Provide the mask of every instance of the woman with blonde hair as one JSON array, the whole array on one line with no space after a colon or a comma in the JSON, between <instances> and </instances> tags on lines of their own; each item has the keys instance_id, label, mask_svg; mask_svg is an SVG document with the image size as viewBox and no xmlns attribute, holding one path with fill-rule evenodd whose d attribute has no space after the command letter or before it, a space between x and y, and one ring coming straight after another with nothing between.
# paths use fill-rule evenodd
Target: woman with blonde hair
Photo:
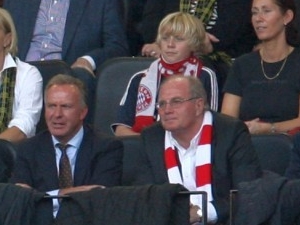
<instances>
[{"instance_id":1,"label":"woman with blonde hair","mask_svg":"<svg viewBox=\"0 0 300 225\"><path fill-rule=\"evenodd\" d=\"M33 66L21 61L16 57L17 51L17 35L13 21L9 13L4 9L0 7L0 87L0 138L15 142L35 135L35 129L40 117L42 106L42 77L38 70Z\"/></svg>"}]
</instances>

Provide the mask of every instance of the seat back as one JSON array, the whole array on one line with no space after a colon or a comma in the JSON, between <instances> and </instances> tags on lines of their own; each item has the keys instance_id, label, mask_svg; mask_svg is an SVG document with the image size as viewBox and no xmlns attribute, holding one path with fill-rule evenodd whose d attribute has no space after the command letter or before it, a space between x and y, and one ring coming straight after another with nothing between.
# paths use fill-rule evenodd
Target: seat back
<instances>
[{"instance_id":1,"label":"seat back","mask_svg":"<svg viewBox=\"0 0 300 225\"><path fill-rule=\"evenodd\" d=\"M16 150L14 144L6 140L2 139L0 139L0 183L7 183L12 174L16 158Z\"/></svg>"},{"instance_id":2,"label":"seat back","mask_svg":"<svg viewBox=\"0 0 300 225\"><path fill-rule=\"evenodd\" d=\"M61 60L46 60L44 61L35 61L27 62L30 64L37 67L41 74L43 79L43 90L44 90L49 80L54 76L58 74L64 74L71 75L72 71L68 64ZM36 133L37 133L47 128L44 115L44 102L39 123L37 124Z\"/></svg>"},{"instance_id":3,"label":"seat back","mask_svg":"<svg viewBox=\"0 0 300 225\"><path fill-rule=\"evenodd\" d=\"M263 170L269 170L273 172L277 173L284 176L285 171L288 166L290 158L291 153L293 148L293 143L291 137L287 135L283 134L267 134L265 135L252 135L252 141L255 149L258 154L259 159Z\"/></svg>"},{"instance_id":4,"label":"seat back","mask_svg":"<svg viewBox=\"0 0 300 225\"><path fill-rule=\"evenodd\" d=\"M107 61L99 68L98 75L96 94L96 98L94 110L94 122L93 124L95 128L108 135L113 136L113 132L111 131L110 126L115 120L116 113L118 109L120 101L126 89L128 83L133 74L144 69L148 68L152 61L153 63L153 58L137 57L118 57Z\"/></svg>"}]
</instances>

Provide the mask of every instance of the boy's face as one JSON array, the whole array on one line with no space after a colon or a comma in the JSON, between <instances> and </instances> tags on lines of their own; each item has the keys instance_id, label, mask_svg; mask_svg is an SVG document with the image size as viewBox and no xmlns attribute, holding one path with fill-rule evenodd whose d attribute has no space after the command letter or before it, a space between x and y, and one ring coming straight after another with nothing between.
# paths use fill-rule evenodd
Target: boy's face
<instances>
[{"instance_id":1,"label":"boy's face","mask_svg":"<svg viewBox=\"0 0 300 225\"><path fill-rule=\"evenodd\" d=\"M170 34L163 34L161 37L160 45L161 51L161 53L164 59L169 63L175 63L183 60L191 56L192 51L186 38L180 35Z\"/></svg>"}]
</instances>

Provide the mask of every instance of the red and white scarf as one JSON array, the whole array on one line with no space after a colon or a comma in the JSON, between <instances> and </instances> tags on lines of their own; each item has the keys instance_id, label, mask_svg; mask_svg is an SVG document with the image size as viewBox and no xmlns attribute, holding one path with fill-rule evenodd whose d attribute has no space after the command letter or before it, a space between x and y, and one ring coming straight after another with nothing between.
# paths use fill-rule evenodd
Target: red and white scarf
<instances>
[{"instance_id":1,"label":"red and white scarf","mask_svg":"<svg viewBox=\"0 0 300 225\"><path fill-rule=\"evenodd\" d=\"M162 76L167 77L176 74L182 74L185 76L198 76L199 70L200 72L202 68L202 64L200 60L193 56L192 56L187 59L176 63L170 64L166 62L161 58L154 61L146 72L144 77L142 78L139 86L137 99L136 110L135 122L132 128L136 132L141 132L142 129L152 124L155 120L154 116L155 112L155 106L158 88L160 84Z\"/></svg>"},{"instance_id":2,"label":"red and white scarf","mask_svg":"<svg viewBox=\"0 0 300 225\"><path fill-rule=\"evenodd\" d=\"M204 191L207 193L207 197L208 201L213 201L211 186L212 177L211 154L212 130L212 115L210 111L205 111L204 117L202 125L200 131L200 135L196 152L195 179L196 187L197 191ZM184 185L180 172L179 168L179 164L176 149L172 144L170 138L166 133L165 138L165 151L164 153L165 163L170 184L171 183L178 183Z\"/></svg>"}]
</instances>

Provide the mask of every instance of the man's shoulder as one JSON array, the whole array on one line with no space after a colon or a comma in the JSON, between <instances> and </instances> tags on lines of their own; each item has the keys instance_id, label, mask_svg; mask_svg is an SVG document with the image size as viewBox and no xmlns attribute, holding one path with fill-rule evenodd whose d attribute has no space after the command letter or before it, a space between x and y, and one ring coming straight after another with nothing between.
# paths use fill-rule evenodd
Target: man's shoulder
<instances>
[{"instance_id":1,"label":"man's shoulder","mask_svg":"<svg viewBox=\"0 0 300 225\"><path fill-rule=\"evenodd\" d=\"M234 126L240 126L246 128L246 125L240 119L229 116L218 112L212 111L213 116L214 126L220 128L218 127L223 127L225 129L230 129Z\"/></svg>"},{"instance_id":2,"label":"man's shoulder","mask_svg":"<svg viewBox=\"0 0 300 225\"><path fill-rule=\"evenodd\" d=\"M239 119L225 114L218 112L215 111L211 111L212 114L214 118L219 120L229 122L229 123L232 122L237 122L241 121Z\"/></svg>"},{"instance_id":3,"label":"man's shoulder","mask_svg":"<svg viewBox=\"0 0 300 225\"><path fill-rule=\"evenodd\" d=\"M30 138L24 140L16 144L18 151L31 152L40 150L38 149L40 148L45 148L50 142L50 144L52 143L51 136L48 130L44 130L46 131L43 131Z\"/></svg>"},{"instance_id":4,"label":"man's shoulder","mask_svg":"<svg viewBox=\"0 0 300 225\"><path fill-rule=\"evenodd\" d=\"M117 138L113 136L110 136L102 132L101 132L92 126L86 125L84 127L84 131L83 146L92 146L93 150L96 151L105 151L110 149L111 148L118 148L122 146L122 142Z\"/></svg>"},{"instance_id":5,"label":"man's shoulder","mask_svg":"<svg viewBox=\"0 0 300 225\"><path fill-rule=\"evenodd\" d=\"M144 135L150 135L154 134L159 135L164 134L164 129L161 124L160 122L158 122L154 123L154 124L150 126L145 128L142 132L141 134Z\"/></svg>"},{"instance_id":6,"label":"man's shoulder","mask_svg":"<svg viewBox=\"0 0 300 225\"><path fill-rule=\"evenodd\" d=\"M163 143L165 135L165 131L160 122L157 122L152 125L148 127L145 128L141 133L141 137L144 143L150 143L150 145L154 144L155 143Z\"/></svg>"}]
</instances>

